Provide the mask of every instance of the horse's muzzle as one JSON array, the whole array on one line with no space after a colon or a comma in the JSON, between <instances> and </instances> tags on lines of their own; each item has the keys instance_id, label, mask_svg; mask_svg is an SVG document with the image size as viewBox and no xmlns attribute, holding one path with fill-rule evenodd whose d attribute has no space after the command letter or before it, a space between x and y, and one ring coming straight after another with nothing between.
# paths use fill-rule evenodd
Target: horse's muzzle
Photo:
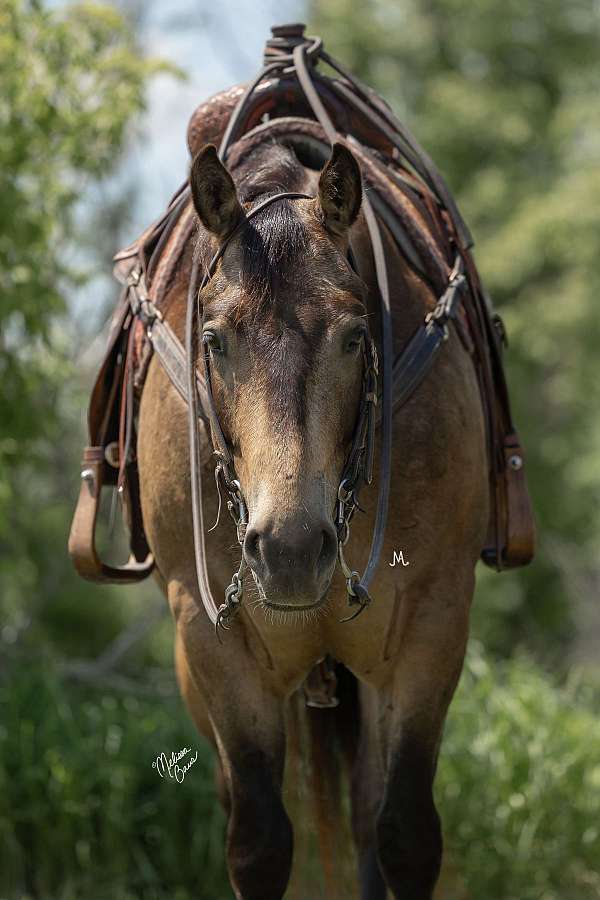
<instances>
[{"instance_id":1,"label":"horse's muzzle","mask_svg":"<svg viewBox=\"0 0 600 900\"><path fill-rule=\"evenodd\" d=\"M266 605L274 609L285 610L309 609L320 603L331 579L336 560L337 544L333 525L325 521L315 524L304 521L300 524L288 523L275 529L272 524L256 522L247 528L243 549L245 559L259 581L266 598Z\"/></svg>"}]
</instances>

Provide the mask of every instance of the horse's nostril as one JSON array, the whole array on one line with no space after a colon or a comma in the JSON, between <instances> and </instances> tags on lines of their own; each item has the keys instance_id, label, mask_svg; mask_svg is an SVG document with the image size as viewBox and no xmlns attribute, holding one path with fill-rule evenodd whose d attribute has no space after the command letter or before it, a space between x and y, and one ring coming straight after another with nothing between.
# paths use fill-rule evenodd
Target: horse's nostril
<instances>
[{"instance_id":1,"label":"horse's nostril","mask_svg":"<svg viewBox=\"0 0 600 900\"><path fill-rule=\"evenodd\" d=\"M330 567L334 560L337 550L337 545L333 533L328 530L324 530L322 533L322 543L320 552L317 561L317 570L320 572Z\"/></svg>"},{"instance_id":2,"label":"horse's nostril","mask_svg":"<svg viewBox=\"0 0 600 900\"><path fill-rule=\"evenodd\" d=\"M256 528L250 527L247 530L244 542L244 553L251 564L258 565L260 558L260 534Z\"/></svg>"}]
</instances>

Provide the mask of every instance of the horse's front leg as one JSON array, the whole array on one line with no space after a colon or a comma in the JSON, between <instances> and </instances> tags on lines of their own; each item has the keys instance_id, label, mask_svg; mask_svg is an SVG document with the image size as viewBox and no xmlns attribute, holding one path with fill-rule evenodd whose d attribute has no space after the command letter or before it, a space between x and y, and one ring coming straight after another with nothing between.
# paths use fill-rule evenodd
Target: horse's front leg
<instances>
[{"instance_id":1,"label":"horse's front leg","mask_svg":"<svg viewBox=\"0 0 600 900\"><path fill-rule=\"evenodd\" d=\"M377 723L379 715L379 707L377 693L372 687L364 683L359 683L360 735L352 772L352 825L358 860L360 895L361 900L386 900L387 892L377 857L376 824L378 811L380 807L384 789L382 758L380 751Z\"/></svg>"},{"instance_id":2,"label":"horse's front leg","mask_svg":"<svg viewBox=\"0 0 600 900\"><path fill-rule=\"evenodd\" d=\"M236 900L281 900L287 886L291 870L293 840L291 824L283 805L281 794L285 755L283 703L266 684L267 680L257 662L249 653L243 638L241 622L236 622L220 645L206 616L179 585L169 590L171 604L176 618L179 653L184 655L191 682L184 691L189 706L196 691L207 711L220 758L227 795L228 820L226 850L227 865Z\"/></svg>"},{"instance_id":3,"label":"horse's front leg","mask_svg":"<svg viewBox=\"0 0 600 900\"><path fill-rule=\"evenodd\" d=\"M416 600L400 643L399 652L391 681L379 696L382 746L386 773L384 795L376 826L379 862L386 881L396 898L403 900L431 900L440 871L442 855L442 830L433 795L433 785L444 720L461 671L468 633L468 613L472 583L468 591L460 590L460 600L450 599L440 590Z\"/></svg>"},{"instance_id":4,"label":"horse's front leg","mask_svg":"<svg viewBox=\"0 0 600 900\"><path fill-rule=\"evenodd\" d=\"M288 884L291 868L293 840L291 824L283 805L281 795L285 745L280 710L266 710L263 705L260 710L256 707L246 708L247 715L233 730L225 726L219 734L219 747L230 808L227 834L226 857L231 880L237 900L281 900ZM259 714L261 718L261 737L257 739L254 720ZM263 701L273 703L272 699L262 695Z\"/></svg>"}]
</instances>

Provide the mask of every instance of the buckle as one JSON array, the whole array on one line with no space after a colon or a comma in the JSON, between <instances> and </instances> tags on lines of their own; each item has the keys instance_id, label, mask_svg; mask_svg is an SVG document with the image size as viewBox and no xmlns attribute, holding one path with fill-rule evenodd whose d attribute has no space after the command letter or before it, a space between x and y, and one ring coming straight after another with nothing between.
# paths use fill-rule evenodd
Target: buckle
<instances>
[{"instance_id":1,"label":"buckle","mask_svg":"<svg viewBox=\"0 0 600 900\"><path fill-rule=\"evenodd\" d=\"M435 309L427 313L424 320L426 325L435 325L441 332L441 340L446 341L449 336L449 331L447 323L445 310L437 305Z\"/></svg>"},{"instance_id":2,"label":"buckle","mask_svg":"<svg viewBox=\"0 0 600 900\"><path fill-rule=\"evenodd\" d=\"M143 271L136 267L130 272L126 283L129 290L129 303L133 315L139 317L146 326L151 326L156 319L163 321L163 315L152 302L148 295Z\"/></svg>"},{"instance_id":3,"label":"buckle","mask_svg":"<svg viewBox=\"0 0 600 900\"><path fill-rule=\"evenodd\" d=\"M345 486L349 484L349 478L344 478L340 483L338 490L338 500L344 504L348 503L351 498L353 498L353 488L347 489Z\"/></svg>"}]
</instances>

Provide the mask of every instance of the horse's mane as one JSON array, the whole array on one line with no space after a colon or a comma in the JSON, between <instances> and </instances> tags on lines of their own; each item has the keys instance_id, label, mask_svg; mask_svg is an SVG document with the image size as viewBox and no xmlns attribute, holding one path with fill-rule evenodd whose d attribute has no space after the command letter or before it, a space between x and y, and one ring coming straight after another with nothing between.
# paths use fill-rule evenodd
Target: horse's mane
<instances>
[{"instance_id":1,"label":"horse's mane","mask_svg":"<svg viewBox=\"0 0 600 900\"><path fill-rule=\"evenodd\" d=\"M287 191L301 191L305 178L305 171L291 147L271 140L252 147L248 154L232 167L231 173L236 183L241 202L252 203L265 194Z\"/></svg>"}]
</instances>

